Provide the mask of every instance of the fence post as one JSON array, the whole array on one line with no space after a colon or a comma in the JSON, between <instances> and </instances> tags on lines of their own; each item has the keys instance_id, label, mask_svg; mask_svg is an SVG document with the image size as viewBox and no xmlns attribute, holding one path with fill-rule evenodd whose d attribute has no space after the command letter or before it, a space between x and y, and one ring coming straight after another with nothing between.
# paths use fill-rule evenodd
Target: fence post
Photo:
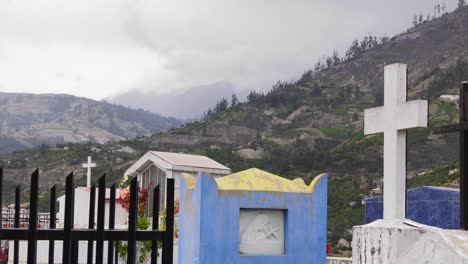
<instances>
[{"instance_id":1,"label":"fence post","mask_svg":"<svg viewBox=\"0 0 468 264\"><path fill-rule=\"evenodd\" d=\"M0 167L0 231L3 227L3 194L3 167ZM1 240L0 242L1 244Z\"/></svg>"},{"instance_id":2,"label":"fence post","mask_svg":"<svg viewBox=\"0 0 468 264\"><path fill-rule=\"evenodd\" d=\"M166 210L166 229L164 237L162 262L165 264L168 263L173 263L173 252L174 230L174 179L167 179L167 188L166 205L167 203Z\"/></svg>"},{"instance_id":3,"label":"fence post","mask_svg":"<svg viewBox=\"0 0 468 264\"><path fill-rule=\"evenodd\" d=\"M65 198L64 231L63 251L62 254L62 263L71 263L71 231L73 227L73 220L74 214L73 201L74 197L73 192L74 192L73 179L73 171L66 177Z\"/></svg>"},{"instance_id":4,"label":"fence post","mask_svg":"<svg viewBox=\"0 0 468 264\"><path fill-rule=\"evenodd\" d=\"M110 195L109 214L109 230L113 230L115 227L115 213L116 193L116 186L117 185L113 184L110 189ZM114 241L109 239L108 244L108 258L107 260L109 264L113 263L113 256L114 258L113 249L113 243Z\"/></svg>"},{"instance_id":5,"label":"fence post","mask_svg":"<svg viewBox=\"0 0 468 264\"><path fill-rule=\"evenodd\" d=\"M95 185L92 185L90 191L90 196L89 211L88 228L90 229L94 229L95 213L95 195L96 189ZM93 250L94 240L88 240L87 258L87 262L88 264L92 264L93 262Z\"/></svg>"},{"instance_id":6,"label":"fence post","mask_svg":"<svg viewBox=\"0 0 468 264\"><path fill-rule=\"evenodd\" d=\"M138 209L138 198L137 181L137 177L134 177L131 182L130 189L130 195L129 218L128 230L127 253L127 264L135 264L136 258L136 227L138 219L137 211Z\"/></svg>"},{"instance_id":7,"label":"fence post","mask_svg":"<svg viewBox=\"0 0 468 264\"><path fill-rule=\"evenodd\" d=\"M99 179L98 200L98 211L97 228L96 251L96 264L102 264L103 262L103 242L104 234L105 204L106 182L106 176L105 174Z\"/></svg>"},{"instance_id":8,"label":"fence post","mask_svg":"<svg viewBox=\"0 0 468 264\"><path fill-rule=\"evenodd\" d=\"M30 197L29 220L29 224L28 247L28 254L27 258L29 263L36 263L37 249L37 239L38 207L38 203L39 173L39 169L36 169L31 176Z\"/></svg>"},{"instance_id":9,"label":"fence post","mask_svg":"<svg viewBox=\"0 0 468 264\"><path fill-rule=\"evenodd\" d=\"M160 186L159 184L154 188L153 195L153 207L152 218L153 216L152 223L152 229L154 230L158 230L159 228L159 211L160 191ZM151 250L151 264L156 264L157 262L158 249L157 244L158 246L158 242L157 240L153 240L152 242L151 240L152 245Z\"/></svg>"},{"instance_id":10,"label":"fence post","mask_svg":"<svg viewBox=\"0 0 468 264\"><path fill-rule=\"evenodd\" d=\"M21 185L18 185L15 190L15 209L14 224L14 228L19 228L20 226L20 213L21 207L20 209L21 197ZM18 240L14 240L14 251L13 262L14 264L18 264L19 260L19 242Z\"/></svg>"},{"instance_id":11,"label":"fence post","mask_svg":"<svg viewBox=\"0 0 468 264\"><path fill-rule=\"evenodd\" d=\"M53 185L51 189L50 190L50 221L49 226L51 230L56 228L56 185ZM49 251L48 262L52 264L55 262L54 254L54 250L55 244L54 240L49 240Z\"/></svg>"}]
</instances>

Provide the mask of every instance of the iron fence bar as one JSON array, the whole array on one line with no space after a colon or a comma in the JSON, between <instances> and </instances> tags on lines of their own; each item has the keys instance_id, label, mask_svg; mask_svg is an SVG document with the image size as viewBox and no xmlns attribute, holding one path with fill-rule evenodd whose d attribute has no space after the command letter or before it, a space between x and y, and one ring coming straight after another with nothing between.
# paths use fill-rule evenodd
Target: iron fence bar
<instances>
[{"instance_id":1,"label":"iron fence bar","mask_svg":"<svg viewBox=\"0 0 468 264\"><path fill-rule=\"evenodd\" d=\"M73 195L72 197L73 189L73 172L66 177L65 198L64 231L62 258L62 263L70 263L71 257L70 259L71 247L71 233L73 225L73 210L74 212L73 203Z\"/></svg>"},{"instance_id":2,"label":"iron fence bar","mask_svg":"<svg viewBox=\"0 0 468 264\"><path fill-rule=\"evenodd\" d=\"M74 239L73 238L73 232L71 238L72 238L71 245L71 264L78 264L79 248L79 241ZM73 216L71 217L72 225L71 227L73 231L74 226L74 221L75 209L74 211L75 205L75 187L73 187L71 195L72 197L72 207L73 209L71 215Z\"/></svg>"},{"instance_id":3,"label":"iron fence bar","mask_svg":"<svg viewBox=\"0 0 468 264\"><path fill-rule=\"evenodd\" d=\"M54 240L52 241L65 240L66 238L67 230L61 229L37 229L37 241L47 241ZM0 240L27 240L29 230L26 228L9 228L7 229L3 229L0 233ZM135 240L138 241L159 240L163 240L165 235L165 231L154 230L136 230ZM95 230L83 229L74 229L70 231L70 241L95 240L97 239L97 234ZM116 240L128 240L128 230L124 229L115 229L113 230L104 230L103 241Z\"/></svg>"},{"instance_id":4,"label":"iron fence bar","mask_svg":"<svg viewBox=\"0 0 468 264\"><path fill-rule=\"evenodd\" d=\"M105 175L100 180L98 207L98 226L96 231L94 227L94 221L89 221L89 228L85 229L74 228L74 204L75 196L73 171L66 177L65 196L65 216L63 229L56 229L56 185L50 189L50 197L49 228L39 229L37 225L39 220L38 205L39 169L31 175L29 227L20 227L21 216L21 185L16 186L15 199L14 228L8 228L4 229L0 222L0 240L15 240L15 246L14 263L18 263L19 258L19 240L28 240L28 263L35 263L37 254L37 241L42 240L49 241L49 263L54 263L54 245L56 240L63 240L62 263L78 263L78 242L82 240L95 241L101 244L100 249L96 251L96 257L100 256L95 263L103 263L103 241L109 241L108 248L108 264L118 260L118 252L113 247L113 241L126 240L128 244L127 253L127 263L135 264L137 252L136 241L152 241L151 263L156 263L158 253L157 249L158 241L163 241L163 263L172 263L173 259L174 223L174 179L167 179L166 231L159 231L159 197L161 193L160 186L154 187L153 206L152 214L153 218L152 230L137 230L138 214L138 182L136 177L131 181L130 192L129 225L127 230L115 230L115 212L116 192L115 185L111 187L109 218L109 229L104 230L105 210ZM96 191L94 185L94 201L90 193L90 220L94 220L95 210L91 211L91 207L95 208ZM2 195L3 175L0 167L0 196ZM3 202L0 197L0 208Z\"/></svg>"},{"instance_id":5,"label":"iron fence bar","mask_svg":"<svg viewBox=\"0 0 468 264\"><path fill-rule=\"evenodd\" d=\"M97 231L96 248L96 261L95 259L96 264L102 264L103 262L103 238L104 232L105 210L105 206L106 184L106 176L105 174L99 179L98 200L98 211L97 228L96 233Z\"/></svg>"},{"instance_id":6,"label":"iron fence bar","mask_svg":"<svg viewBox=\"0 0 468 264\"><path fill-rule=\"evenodd\" d=\"M467 186L468 178L467 168L468 160L468 128L466 127L468 122L468 106L466 105L468 102L468 82L465 81L460 84L459 114L460 130L460 169L460 226L462 230L468 230L468 190Z\"/></svg>"},{"instance_id":7,"label":"iron fence bar","mask_svg":"<svg viewBox=\"0 0 468 264\"><path fill-rule=\"evenodd\" d=\"M3 167L0 167L0 231L3 227L3 213L2 215L3 209ZM0 242L1 244L1 240Z\"/></svg>"},{"instance_id":8,"label":"iron fence bar","mask_svg":"<svg viewBox=\"0 0 468 264\"><path fill-rule=\"evenodd\" d=\"M136 226L138 218L137 212L138 202L137 178L138 177L134 177L131 182L130 189L130 194L129 217L128 231L127 248L127 264L135 264L136 258Z\"/></svg>"},{"instance_id":9,"label":"iron fence bar","mask_svg":"<svg viewBox=\"0 0 468 264\"><path fill-rule=\"evenodd\" d=\"M166 205L166 228L164 237L162 263L173 263L173 253L174 231L174 179L167 179Z\"/></svg>"},{"instance_id":10,"label":"iron fence bar","mask_svg":"<svg viewBox=\"0 0 468 264\"><path fill-rule=\"evenodd\" d=\"M22 186L18 185L15 190L15 207L14 226L15 228L19 228L20 226L20 209L21 191L21 187ZM14 240L14 249L13 262L14 264L18 264L19 260L19 242L16 238L16 240Z\"/></svg>"},{"instance_id":11,"label":"iron fence bar","mask_svg":"<svg viewBox=\"0 0 468 264\"><path fill-rule=\"evenodd\" d=\"M56 185L53 185L50 190L50 218L49 227L51 230L56 228ZM49 240L49 244L48 263L53 264L55 259L54 258L54 249L55 245L54 240Z\"/></svg>"},{"instance_id":12,"label":"iron fence bar","mask_svg":"<svg viewBox=\"0 0 468 264\"><path fill-rule=\"evenodd\" d=\"M88 228L90 229L94 229L95 207L95 195L96 189L95 185L92 185L90 191L90 196L89 211ZM88 264L92 264L93 258L93 247L94 241L92 240L88 240L87 258L87 262Z\"/></svg>"},{"instance_id":13,"label":"iron fence bar","mask_svg":"<svg viewBox=\"0 0 468 264\"><path fill-rule=\"evenodd\" d=\"M110 189L110 194L109 213L109 225L108 230L113 230L115 227L115 213L116 193L116 186L117 185L113 184ZM109 239L108 244L108 257L107 259L108 263L113 263L113 256L114 258L113 249L113 245L114 241Z\"/></svg>"},{"instance_id":14,"label":"iron fence bar","mask_svg":"<svg viewBox=\"0 0 468 264\"><path fill-rule=\"evenodd\" d=\"M3 175L3 167L0 167L0 233L2 232L3 226L3 213L2 215L3 209ZM0 246L2 242L0 239ZM0 249L2 249L1 247Z\"/></svg>"},{"instance_id":15,"label":"iron fence bar","mask_svg":"<svg viewBox=\"0 0 468 264\"><path fill-rule=\"evenodd\" d=\"M37 232L38 216L38 203L39 173L39 169L36 169L31 176L30 194L29 217L29 225L28 248L28 253L27 255L28 263L36 263L37 249L37 235L36 230Z\"/></svg>"},{"instance_id":16,"label":"iron fence bar","mask_svg":"<svg viewBox=\"0 0 468 264\"><path fill-rule=\"evenodd\" d=\"M160 186L159 184L154 188L153 195L153 202L152 200L153 206L152 216L153 220L152 225L152 230L158 230L159 228L159 211L160 191ZM158 246L158 242L157 240L153 240L151 246L151 264L157 264L158 249L157 244Z\"/></svg>"}]
</instances>

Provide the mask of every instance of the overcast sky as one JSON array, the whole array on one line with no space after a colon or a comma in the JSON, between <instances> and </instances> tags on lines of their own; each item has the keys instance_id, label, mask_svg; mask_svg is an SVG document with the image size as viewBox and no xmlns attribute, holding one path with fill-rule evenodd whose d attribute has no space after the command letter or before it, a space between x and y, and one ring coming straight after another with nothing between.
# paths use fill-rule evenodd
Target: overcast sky
<instances>
[{"instance_id":1,"label":"overcast sky","mask_svg":"<svg viewBox=\"0 0 468 264\"><path fill-rule=\"evenodd\" d=\"M431 13L436 0L212 0L164 0L81 0L77 1L49 0L0 0L0 92L65 93L97 99L103 98L134 89L164 93L184 90L193 86L208 84L225 80L240 88L266 89L278 80L291 80L312 66L321 54L329 54L335 49L342 51L352 40L368 33L391 36L409 27L414 13ZM451 11L456 6L457 0L446 1Z\"/></svg>"}]
</instances>

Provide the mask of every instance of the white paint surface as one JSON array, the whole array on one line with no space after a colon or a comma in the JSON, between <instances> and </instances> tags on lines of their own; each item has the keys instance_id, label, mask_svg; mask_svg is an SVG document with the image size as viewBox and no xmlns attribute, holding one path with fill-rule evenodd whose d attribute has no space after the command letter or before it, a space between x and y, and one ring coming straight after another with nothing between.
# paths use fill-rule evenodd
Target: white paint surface
<instances>
[{"instance_id":1,"label":"white paint surface","mask_svg":"<svg viewBox=\"0 0 468 264\"><path fill-rule=\"evenodd\" d=\"M240 228L239 233L240 243L239 248L241 254L284 254L285 251L284 246L284 210L246 209L241 209L239 217L239 226Z\"/></svg>"},{"instance_id":2,"label":"white paint surface","mask_svg":"<svg viewBox=\"0 0 468 264\"><path fill-rule=\"evenodd\" d=\"M88 228L89 209L90 197L90 192L88 188L82 187L76 187L75 190L74 223L76 228ZM122 206L119 202L116 202L115 213L115 225L126 225L128 217L128 213ZM59 210L57 214L59 227L62 227L64 223L65 203L65 195L61 195L57 200L59 204ZM106 199L105 206L105 225L107 226L109 222L109 211L110 205L109 200ZM97 219L98 211L97 207L98 199L98 189L96 189L95 214L95 223L97 223ZM106 188L106 198L110 197L110 189ZM116 193L117 198L120 197L120 190L117 188Z\"/></svg>"},{"instance_id":3,"label":"white paint surface","mask_svg":"<svg viewBox=\"0 0 468 264\"><path fill-rule=\"evenodd\" d=\"M403 220L395 219L393 220L379 220L367 225L354 227L353 232L353 240L352 244L353 252L353 264L428 264L457 264L468 263L468 232L456 230L444 230L439 228L421 225L420 229L412 225L405 224Z\"/></svg>"},{"instance_id":4,"label":"white paint surface","mask_svg":"<svg viewBox=\"0 0 468 264\"><path fill-rule=\"evenodd\" d=\"M88 161L87 163L83 164L83 168L87 168L87 186L85 187L90 188L91 186L91 168L96 167L96 163L92 163L92 157L90 156L88 156Z\"/></svg>"},{"instance_id":5,"label":"white paint surface","mask_svg":"<svg viewBox=\"0 0 468 264\"><path fill-rule=\"evenodd\" d=\"M427 127L428 121L428 103L426 100L406 101L407 91L407 66L404 64L393 64L385 67L385 83L384 106L365 110L364 131L365 135L380 133L384 133L384 219L404 219L406 208L405 202L406 180L406 130L411 128L420 127Z\"/></svg>"}]
</instances>

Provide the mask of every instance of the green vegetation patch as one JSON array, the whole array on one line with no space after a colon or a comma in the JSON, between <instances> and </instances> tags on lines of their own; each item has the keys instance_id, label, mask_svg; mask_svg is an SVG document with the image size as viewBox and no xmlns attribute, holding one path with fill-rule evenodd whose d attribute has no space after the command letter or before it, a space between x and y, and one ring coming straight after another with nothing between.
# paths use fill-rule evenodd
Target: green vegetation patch
<instances>
[{"instance_id":1,"label":"green vegetation patch","mask_svg":"<svg viewBox=\"0 0 468 264\"><path fill-rule=\"evenodd\" d=\"M331 127L327 128L319 128L319 130L327 136L338 140L341 141L346 140L349 136L349 134L347 130L342 128L336 128Z\"/></svg>"},{"instance_id":2,"label":"green vegetation patch","mask_svg":"<svg viewBox=\"0 0 468 264\"><path fill-rule=\"evenodd\" d=\"M413 188L423 186L447 186L451 183L459 178L459 172L457 171L451 175L448 175L450 171L458 168L458 162L450 166L440 166L435 168L431 171L425 174L418 176L412 178L408 180L408 188Z\"/></svg>"},{"instance_id":3,"label":"green vegetation patch","mask_svg":"<svg viewBox=\"0 0 468 264\"><path fill-rule=\"evenodd\" d=\"M458 110L456 104L452 102L448 102L441 100L440 99L437 103L437 110L433 117L431 118L430 123L431 121L431 126L444 124L447 123L451 123L455 121L456 121L458 114Z\"/></svg>"},{"instance_id":4,"label":"green vegetation patch","mask_svg":"<svg viewBox=\"0 0 468 264\"><path fill-rule=\"evenodd\" d=\"M407 133L407 141L409 144L413 144L422 143L426 141L430 133L431 129L429 128L416 128L414 129L410 129Z\"/></svg>"}]
</instances>

